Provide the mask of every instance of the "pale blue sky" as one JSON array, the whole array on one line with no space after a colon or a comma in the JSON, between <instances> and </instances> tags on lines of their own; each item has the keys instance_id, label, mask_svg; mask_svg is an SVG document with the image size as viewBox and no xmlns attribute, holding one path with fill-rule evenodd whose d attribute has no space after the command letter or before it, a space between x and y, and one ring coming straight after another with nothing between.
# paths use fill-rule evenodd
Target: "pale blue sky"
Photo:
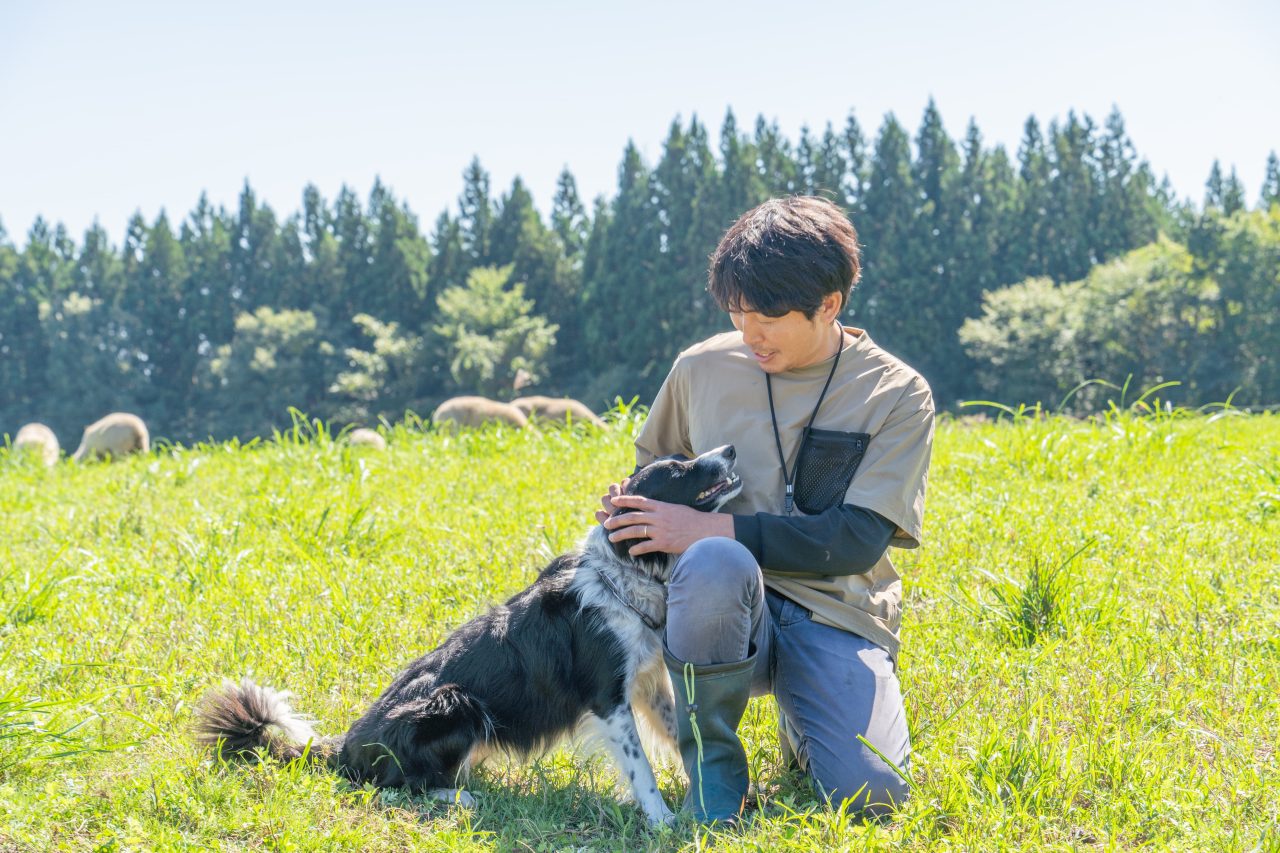
<instances>
[{"instance_id":1,"label":"pale blue sky","mask_svg":"<svg viewBox=\"0 0 1280 853\"><path fill-rule=\"evenodd\" d=\"M1197 203L1214 157L1236 167L1252 204L1269 150L1280 149L1280 2L1257 0L1206 2L811 2L807 0L622 4L553 2L180 3L0 2L0 221L19 245L37 214L66 224L77 239L96 216L118 243L134 209L152 221L162 207L179 221L206 189L213 203L233 206L245 178L282 215L294 212L309 181L331 199L345 181L365 198L376 174L419 215L425 231L460 192L462 170L475 154L492 175L495 195L521 174L545 212L561 167L570 166L585 198L613 193L623 146L631 137L652 164L673 117L697 114L717 134L728 106L745 128L762 112L795 140L801 126L841 125L852 109L870 138L891 110L913 133L932 94L954 139L973 115L988 141L1016 149L1024 119L1033 113L1045 124L1073 109L1101 120L1117 105L1140 154Z\"/></svg>"}]
</instances>

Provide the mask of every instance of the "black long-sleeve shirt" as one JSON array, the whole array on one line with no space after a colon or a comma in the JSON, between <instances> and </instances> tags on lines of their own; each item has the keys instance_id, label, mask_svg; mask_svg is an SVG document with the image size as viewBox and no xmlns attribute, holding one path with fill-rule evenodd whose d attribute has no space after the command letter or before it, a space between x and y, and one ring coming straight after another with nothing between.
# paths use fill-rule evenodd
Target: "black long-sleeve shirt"
<instances>
[{"instance_id":1,"label":"black long-sleeve shirt","mask_svg":"<svg viewBox=\"0 0 1280 853\"><path fill-rule=\"evenodd\" d=\"M885 552L898 525L871 510L844 503L811 516L783 516L766 513L733 516L735 539L748 548L762 568L768 571L839 576L863 573L871 569Z\"/></svg>"}]
</instances>

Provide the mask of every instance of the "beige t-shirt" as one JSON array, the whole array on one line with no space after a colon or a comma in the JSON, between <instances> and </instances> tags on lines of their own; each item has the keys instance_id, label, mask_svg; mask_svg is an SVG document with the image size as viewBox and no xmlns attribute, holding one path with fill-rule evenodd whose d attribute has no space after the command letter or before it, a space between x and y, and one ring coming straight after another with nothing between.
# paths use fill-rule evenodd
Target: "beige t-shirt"
<instances>
[{"instance_id":1,"label":"beige t-shirt","mask_svg":"<svg viewBox=\"0 0 1280 853\"><path fill-rule=\"evenodd\" d=\"M739 514L783 514L785 485L771 424L765 376L737 331L717 335L682 352L668 375L636 440L638 465L675 452L692 456L724 444L734 444L743 490L723 511ZM873 510L898 526L890 545L903 548L918 548L922 534L925 489L933 436L934 408L929 386L917 372L876 345L862 329L845 327L846 343L830 387L813 424L814 428L870 434L868 447L844 497L845 503ZM902 583L887 553L865 574L826 576L817 565L812 574L779 573L762 566L766 585L810 610L815 621L855 633L880 645L897 657L902 595ZM832 366L829 358L821 363L773 375L773 394L781 442L789 470L794 468L802 429L806 426Z\"/></svg>"}]
</instances>

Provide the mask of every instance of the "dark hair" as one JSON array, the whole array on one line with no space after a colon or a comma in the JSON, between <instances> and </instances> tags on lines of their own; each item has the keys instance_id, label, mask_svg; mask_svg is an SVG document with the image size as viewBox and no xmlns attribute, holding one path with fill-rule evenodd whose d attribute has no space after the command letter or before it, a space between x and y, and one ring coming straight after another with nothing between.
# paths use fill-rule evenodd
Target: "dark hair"
<instances>
[{"instance_id":1,"label":"dark hair","mask_svg":"<svg viewBox=\"0 0 1280 853\"><path fill-rule=\"evenodd\" d=\"M733 312L749 310L776 317L797 309L811 319L828 293L840 293L842 310L860 275L860 251L854 226L840 208L826 199L809 196L796 196L769 200L742 215L724 235L710 260L708 290L722 309Z\"/></svg>"}]
</instances>

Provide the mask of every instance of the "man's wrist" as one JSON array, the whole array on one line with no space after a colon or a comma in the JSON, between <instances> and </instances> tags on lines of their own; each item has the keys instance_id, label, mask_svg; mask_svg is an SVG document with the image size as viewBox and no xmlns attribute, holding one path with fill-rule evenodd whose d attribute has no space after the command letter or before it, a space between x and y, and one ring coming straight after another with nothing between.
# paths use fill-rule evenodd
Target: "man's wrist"
<instances>
[{"instance_id":1,"label":"man's wrist","mask_svg":"<svg viewBox=\"0 0 1280 853\"><path fill-rule=\"evenodd\" d=\"M732 516L717 513L713 513L715 535L727 538L735 538L735 527Z\"/></svg>"},{"instance_id":2,"label":"man's wrist","mask_svg":"<svg viewBox=\"0 0 1280 853\"><path fill-rule=\"evenodd\" d=\"M731 522L733 538L746 547L759 563L762 557L762 538L759 519L753 514L734 514L727 517Z\"/></svg>"}]
</instances>

